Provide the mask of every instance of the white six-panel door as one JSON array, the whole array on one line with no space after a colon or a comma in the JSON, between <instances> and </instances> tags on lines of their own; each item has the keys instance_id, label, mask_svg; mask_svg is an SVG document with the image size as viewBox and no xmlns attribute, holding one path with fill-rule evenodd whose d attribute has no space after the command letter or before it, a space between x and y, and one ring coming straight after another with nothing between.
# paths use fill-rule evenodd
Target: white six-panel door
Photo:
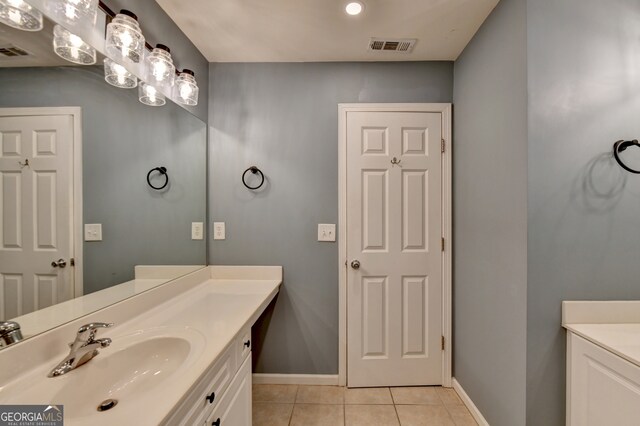
<instances>
[{"instance_id":1,"label":"white six-panel door","mask_svg":"<svg viewBox=\"0 0 640 426\"><path fill-rule=\"evenodd\" d=\"M413 112L349 112L346 119L347 167L346 177L347 193L347 383L349 387L427 385L442 384L442 254L441 250L442 222L441 142L442 138L442 117L440 113Z\"/></svg>"},{"instance_id":2,"label":"white six-panel door","mask_svg":"<svg viewBox=\"0 0 640 426\"><path fill-rule=\"evenodd\" d=\"M74 285L70 262L73 252L73 203L73 117L69 115L19 116L3 116L0 111L0 319L10 319L69 299L74 296ZM66 262L66 268L53 267L52 262L62 259Z\"/></svg>"}]
</instances>

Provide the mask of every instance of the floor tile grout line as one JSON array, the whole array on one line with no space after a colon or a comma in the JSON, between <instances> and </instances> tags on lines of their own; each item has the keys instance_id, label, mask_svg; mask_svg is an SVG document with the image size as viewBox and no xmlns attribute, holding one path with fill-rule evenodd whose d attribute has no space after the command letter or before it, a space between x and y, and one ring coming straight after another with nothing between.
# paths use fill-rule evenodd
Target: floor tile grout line
<instances>
[{"instance_id":1,"label":"floor tile grout line","mask_svg":"<svg viewBox=\"0 0 640 426\"><path fill-rule=\"evenodd\" d=\"M292 421L296 403L298 394L300 387L300 385L296 385L296 392L295 392L293 404L291 412L289 418L288 426L291 426Z\"/></svg>"}]
</instances>

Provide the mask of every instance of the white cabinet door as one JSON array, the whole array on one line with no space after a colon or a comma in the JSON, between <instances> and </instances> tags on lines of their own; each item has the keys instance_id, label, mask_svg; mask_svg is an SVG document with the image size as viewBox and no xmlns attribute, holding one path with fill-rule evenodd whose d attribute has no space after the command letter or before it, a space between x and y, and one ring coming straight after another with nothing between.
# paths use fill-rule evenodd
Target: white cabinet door
<instances>
[{"instance_id":1,"label":"white cabinet door","mask_svg":"<svg viewBox=\"0 0 640 426\"><path fill-rule=\"evenodd\" d=\"M208 426L251 426L252 418L251 357L249 356L244 362L227 390L222 397L219 404L204 424Z\"/></svg>"},{"instance_id":2,"label":"white cabinet door","mask_svg":"<svg viewBox=\"0 0 640 426\"><path fill-rule=\"evenodd\" d=\"M568 333L568 346L567 415L567 424L573 426L636 426L640 424L640 368L616 355L572 333Z\"/></svg>"},{"instance_id":3,"label":"white cabinet door","mask_svg":"<svg viewBox=\"0 0 640 426\"><path fill-rule=\"evenodd\" d=\"M414 112L347 112L347 250L348 260L347 287L348 387L427 385L439 385L442 380L442 352L441 347L442 325L442 196L441 163L442 115L438 113Z\"/></svg>"}]
</instances>

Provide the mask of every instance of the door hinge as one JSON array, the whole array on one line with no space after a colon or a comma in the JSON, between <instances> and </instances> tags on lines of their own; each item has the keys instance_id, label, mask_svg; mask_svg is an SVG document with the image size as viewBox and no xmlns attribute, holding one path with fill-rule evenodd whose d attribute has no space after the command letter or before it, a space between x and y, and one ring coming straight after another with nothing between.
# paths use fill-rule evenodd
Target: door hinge
<instances>
[{"instance_id":1,"label":"door hinge","mask_svg":"<svg viewBox=\"0 0 640 426\"><path fill-rule=\"evenodd\" d=\"M441 251L445 251L445 240L443 236L441 239Z\"/></svg>"},{"instance_id":2,"label":"door hinge","mask_svg":"<svg viewBox=\"0 0 640 426\"><path fill-rule=\"evenodd\" d=\"M441 139L441 152L443 153L445 152L446 144L445 139Z\"/></svg>"},{"instance_id":3,"label":"door hinge","mask_svg":"<svg viewBox=\"0 0 640 426\"><path fill-rule=\"evenodd\" d=\"M441 350L445 351L445 337L443 336L441 336Z\"/></svg>"},{"instance_id":4,"label":"door hinge","mask_svg":"<svg viewBox=\"0 0 640 426\"><path fill-rule=\"evenodd\" d=\"M70 260L70 266L75 266L75 260L76 259L72 258Z\"/></svg>"}]
</instances>

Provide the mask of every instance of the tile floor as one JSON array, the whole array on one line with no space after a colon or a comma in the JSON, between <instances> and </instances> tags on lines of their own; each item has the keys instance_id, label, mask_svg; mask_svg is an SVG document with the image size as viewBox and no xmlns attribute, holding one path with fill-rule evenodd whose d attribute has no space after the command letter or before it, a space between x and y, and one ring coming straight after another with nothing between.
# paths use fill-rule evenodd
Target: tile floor
<instances>
[{"instance_id":1,"label":"tile floor","mask_svg":"<svg viewBox=\"0 0 640 426\"><path fill-rule=\"evenodd\" d=\"M440 387L373 388L363 389L349 389L333 386L263 385L253 385L253 426L362 426L476 426L475 421L454 390Z\"/></svg>"}]
</instances>

